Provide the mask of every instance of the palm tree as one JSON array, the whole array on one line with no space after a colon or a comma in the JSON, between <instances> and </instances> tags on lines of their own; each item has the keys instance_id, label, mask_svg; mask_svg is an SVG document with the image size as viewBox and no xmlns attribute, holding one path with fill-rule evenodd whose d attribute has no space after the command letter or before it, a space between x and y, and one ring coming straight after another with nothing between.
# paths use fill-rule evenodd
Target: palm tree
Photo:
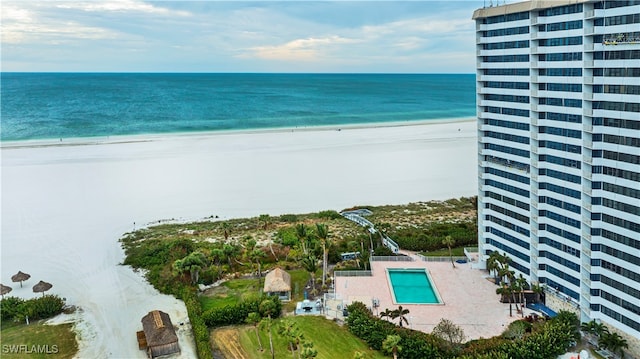
<instances>
[{"instance_id":1,"label":"palm tree","mask_svg":"<svg viewBox=\"0 0 640 359\"><path fill-rule=\"evenodd\" d=\"M227 222L223 222L222 224L223 234L226 242L226 239L227 241L230 233L230 224Z\"/></svg>"},{"instance_id":2,"label":"palm tree","mask_svg":"<svg viewBox=\"0 0 640 359\"><path fill-rule=\"evenodd\" d=\"M496 275L496 284L498 285L500 284L498 278L502 277L499 272L506 267L508 268L508 264L510 261L509 257L501 254L497 251L492 251L487 261L487 269L490 271L495 271Z\"/></svg>"},{"instance_id":3,"label":"palm tree","mask_svg":"<svg viewBox=\"0 0 640 359\"><path fill-rule=\"evenodd\" d=\"M258 323L259 325L261 319L259 313L255 312L250 312L245 320L246 323L251 324L254 326L255 333L259 344L259 349L262 353L263 349L264 351L261 341L258 330Z\"/></svg>"},{"instance_id":4,"label":"palm tree","mask_svg":"<svg viewBox=\"0 0 640 359\"><path fill-rule=\"evenodd\" d=\"M501 295L502 299L501 301L504 302L505 297L509 299L509 301L510 317L512 317L512 303L511 299L512 289L508 286L504 283L502 286L496 289L496 294L497 294Z\"/></svg>"},{"instance_id":5,"label":"palm tree","mask_svg":"<svg viewBox=\"0 0 640 359\"><path fill-rule=\"evenodd\" d=\"M519 294L517 299L516 294L520 293L522 289L519 282L516 280L511 280L509 284L509 286L511 290L511 295L514 302L515 302L516 312L523 312L523 308L519 308Z\"/></svg>"},{"instance_id":6,"label":"palm tree","mask_svg":"<svg viewBox=\"0 0 640 359\"><path fill-rule=\"evenodd\" d=\"M305 257L301 260L301 264L304 268L306 270L310 273L312 285L312 294L315 294L315 273L317 270L317 259L313 254L309 254L309 255Z\"/></svg>"},{"instance_id":7,"label":"palm tree","mask_svg":"<svg viewBox=\"0 0 640 359\"><path fill-rule=\"evenodd\" d=\"M322 244L323 256L323 265L322 284L323 288L325 286L328 267L328 251L330 243L328 237L328 229L327 225L323 224L317 223L316 228L317 235Z\"/></svg>"},{"instance_id":8,"label":"palm tree","mask_svg":"<svg viewBox=\"0 0 640 359\"><path fill-rule=\"evenodd\" d=\"M199 279L199 271L205 266L206 258L204 254L200 252L196 251L191 253L185 257L174 262L173 267L177 272L182 273L186 271L190 271L191 283L196 284Z\"/></svg>"},{"instance_id":9,"label":"palm tree","mask_svg":"<svg viewBox=\"0 0 640 359\"><path fill-rule=\"evenodd\" d=\"M297 338L299 334L299 331L294 322L289 319L284 319L281 323L279 333L283 335L287 341L289 345L293 358L295 359L295 351L297 348Z\"/></svg>"},{"instance_id":10,"label":"palm tree","mask_svg":"<svg viewBox=\"0 0 640 359\"><path fill-rule=\"evenodd\" d=\"M619 353L622 358L624 358L624 349L628 348L628 344L626 340L617 333L603 333L599 341L599 345L610 351L615 353Z\"/></svg>"},{"instance_id":11,"label":"palm tree","mask_svg":"<svg viewBox=\"0 0 640 359\"><path fill-rule=\"evenodd\" d=\"M401 337L398 335L387 335L386 339L383 341L382 346L383 351L387 354L392 354L394 359L398 359L397 358L398 353L402 350L402 348L399 344L400 340L401 342Z\"/></svg>"},{"instance_id":12,"label":"palm tree","mask_svg":"<svg viewBox=\"0 0 640 359\"><path fill-rule=\"evenodd\" d=\"M296 235L301 244L303 251L304 255L308 254L306 246L306 240L308 235L306 225L305 227L304 223L300 223L295 226L296 231Z\"/></svg>"},{"instance_id":13,"label":"palm tree","mask_svg":"<svg viewBox=\"0 0 640 359\"><path fill-rule=\"evenodd\" d=\"M399 326L403 328L403 322L407 324L409 324L406 316L409 312L409 310L407 309L403 309L403 307L399 305L398 309L392 311L391 316L392 320L398 318L399 320Z\"/></svg>"},{"instance_id":14,"label":"palm tree","mask_svg":"<svg viewBox=\"0 0 640 359\"><path fill-rule=\"evenodd\" d=\"M257 269L258 287L260 291L261 283L261 264L262 258L266 257L266 254L262 250L258 248L254 248L248 255L250 261L253 265L254 261L255 261Z\"/></svg>"},{"instance_id":15,"label":"palm tree","mask_svg":"<svg viewBox=\"0 0 640 359\"><path fill-rule=\"evenodd\" d=\"M239 251L239 247L236 245L228 244L224 244L223 249L224 254L227 258L230 269L232 266L232 259L237 255Z\"/></svg>"},{"instance_id":16,"label":"palm tree","mask_svg":"<svg viewBox=\"0 0 640 359\"><path fill-rule=\"evenodd\" d=\"M269 299L265 299L260 303L259 308L260 312L264 315L267 315L267 318L263 318L262 321L267 327L269 336L270 348L272 359L276 358L273 345L273 341L271 328L272 324L272 315L275 314L275 303Z\"/></svg>"},{"instance_id":17,"label":"palm tree","mask_svg":"<svg viewBox=\"0 0 640 359\"><path fill-rule=\"evenodd\" d=\"M370 241L370 248L369 252L372 253L373 251L373 247L372 234L371 230L374 228L370 225L367 225L363 227L365 232L368 236Z\"/></svg>"},{"instance_id":18,"label":"palm tree","mask_svg":"<svg viewBox=\"0 0 640 359\"><path fill-rule=\"evenodd\" d=\"M268 225L271 223L271 219L269 215L267 214L263 214L259 216L259 223L262 223L262 226L263 230L267 230L268 229Z\"/></svg>"},{"instance_id":19,"label":"palm tree","mask_svg":"<svg viewBox=\"0 0 640 359\"><path fill-rule=\"evenodd\" d=\"M453 268L455 268L455 265L453 260L452 251L451 247L455 245L455 240L449 235L448 235L443 239L442 244L447 246L449 251L451 263L452 263Z\"/></svg>"},{"instance_id":20,"label":"palm tree","mask_svg":"<svg viewBox=\"0 0 640 359\"><path fill-rule=\"evenodd\" d=\"M387 318L392 318L392 314L393 312L388 308L386 308L385 311L384 311L379 314L380 316L380 318L386 317Z\"/></svg>"},{"instance_id":21,"label":"palm tree","mask_svg":"<svg viewBox=\"0 0 640 359\"><path fill-rule=\"evenodd\" d=\"M536 303L539 303L541 300L541 296L544 292L544 291L543 287L538 284L533 284L531 288L535 295L535 299Z\"/></svg>"},{"instance_id":22,"label":"palm tree","mask_svg":"<svg viewBox=\"0 0 640 359\"><path fill-rule=\"evenodd\" d=\"M300 353L300 357L304 359L311 359L316 358L318 352L314 347L314 346L313 342L307 340L302 343L302 347L303 347Z\"/></svg>"},{"instance_id":23,"label":"palm tree","mask_svg":"<svg viewBox=\"0 0 640 359\"><path fill-rule=\"evenodd\" d=\"M525 279L521 273L516 280L516 281L520 289L519 294L519 302L521 303L522 309L522 316L524 316L524 307L525 303L524 296L524 290L528 289L529 286L527 282L526 277Z\"/></svg>"}]
</instances>

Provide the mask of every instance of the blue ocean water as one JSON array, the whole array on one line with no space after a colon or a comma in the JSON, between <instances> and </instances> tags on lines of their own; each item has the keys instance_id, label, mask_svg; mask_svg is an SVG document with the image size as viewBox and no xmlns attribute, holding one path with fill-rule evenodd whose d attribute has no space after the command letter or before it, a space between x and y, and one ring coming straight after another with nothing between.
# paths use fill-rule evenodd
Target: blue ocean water
<instances>
[{"instance_id":1,"label":"blue ocean water","mask_svg":"<svg viewBox=\"0 0 640 359\"><path fill-rule=\"evenodd\" d=\"M1 104L0 139L4 141L186 132L334 125L473 117L475 113L475 74L248 74L84 73L1 73Z\"/></svg>"}]
</instances>

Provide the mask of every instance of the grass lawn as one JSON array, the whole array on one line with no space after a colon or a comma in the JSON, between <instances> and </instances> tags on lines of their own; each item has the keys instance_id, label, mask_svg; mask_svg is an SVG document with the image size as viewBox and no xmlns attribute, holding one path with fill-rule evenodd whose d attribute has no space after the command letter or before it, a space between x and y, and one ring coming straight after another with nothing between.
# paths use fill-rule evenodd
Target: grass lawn
<instances>
[{"instance_id":1,"label":"grass lawn","mask_svg":"<svg viewBox=\"0 0 640 359\"><path fill-rule=\"evenodd\" d=\"M366 358L386 358L380 353L370 349L363 341L349 333L346 328L339 326L335 323L322 317L310 316L299 316L295 317L286 317L294 322L303 334L305 339L312 341L318 353L317 359L353 358L355 352L362 352ZM264 351L260 352L257 340L253 326L244 326L239 328L239 340L244 352L252 359L271 358L267 328L261 328L260 334ZM274 321L272 328L275 358L291 358L292 354L286 341L278 333L282 318Z\"/></svg>"},{"instance_id":2,"label":"grass lawn","mask_svg":"<svg viewBox=\"0 0 640 359\"><path fill-rule=\"evenodd\" d=\"M265 281L263 277L259 288L257 278L243 278L230 280L213 289L210 296L205 295L199 296L203 311L215 308L220 308L238 303L244 298L262 293L262 286ZM304 299L304 287L310 276L305 270L300 269L286 271L291 275L292 299L289 303L283 303L284 311L292 311L295 307L295 303Z\"/></svg>"},{"instance_id":3,"label":"grass lawn","mask_svg":"<svg viewBox=\"0 0 640 359\"><path fill-rule=\"evenodd\" d=\"M27 358L31 359L40 358L72 358L78 351L78 347L75 334L72 329L72 324L49 325L39 324L35 324L27 325L22 324L18 325L3 325L1 332L2 351L1 358Z\"/></svg>"}]
</instances>

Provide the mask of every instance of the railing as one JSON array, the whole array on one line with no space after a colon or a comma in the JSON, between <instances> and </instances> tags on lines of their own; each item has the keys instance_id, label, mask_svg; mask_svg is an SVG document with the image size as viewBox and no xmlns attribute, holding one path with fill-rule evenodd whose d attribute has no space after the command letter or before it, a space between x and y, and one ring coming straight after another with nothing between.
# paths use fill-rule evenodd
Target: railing
<instances>
[{"instance_id":1,"label":"railing","mask_svg":"<svg viewBox=\"0 0 640 359\"><path fill-rule=\"evenodd\" d=\"M418 254L417 255L422 261L429 262L450 262L452 257L453 261L461 260L468 260L467 257L461 256L455 256L451 257L447 256L425 256Z\"/></svg>"},{"instance_id":2,"label":"railing","mask_svg":"<svg viewBox=\"0 0 640 359\"><path fill-rule=\"evenodd\" d=\"M337 270L333 272L336 277L359 277L372 276L372 271L370 270Z\"/></svg>"},{"instance_id":3,"label":"railing","mask_svg":"<svg viewBox=\"0 0 640 359\"><path fill-rule=\"evenodd\" d=\"M414 261L414 259L410 257L406 256L371 256L369 261L376 261L397 262L409 262Z\"/></svg>"},{"instance_id":4,"label":"railing","mask_svg":"<svg viewBox=\"0 0 640 359\"><path fill-rule=\"evenodd\" d=\"M355 211L350 211L342 212L341 215L347 219L352 221L368 229L371 234L375 234L379 231L375 229L374 224L366 219L361 217L361 215L367 215L372 213L368 210L357 210ZM382 239L383 244L393 252L397 254L400 249L397 243L387 236L383 234Z\"/></svg>"}]
</instances>

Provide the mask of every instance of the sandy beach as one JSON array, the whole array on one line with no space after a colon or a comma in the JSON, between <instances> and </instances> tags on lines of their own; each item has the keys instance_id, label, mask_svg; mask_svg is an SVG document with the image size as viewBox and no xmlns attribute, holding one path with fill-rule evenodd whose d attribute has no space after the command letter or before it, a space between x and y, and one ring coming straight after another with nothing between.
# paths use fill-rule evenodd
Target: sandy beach
<instances>
[{"instance_id":1,"label":"sandy beach","mask_svg":"<svg viewBox=\"0 0 640 359\"><path fill-rule=\"evenodd\" d=\"M395 204L477 195L477 133L475 120L390 126L279 130L167 136L140 136L55 142L40 141L2 144L1 237L1 282L14 288L11 294L24 298L33 297L31 287L41 279L54 285L49 292L66 298L68 304L81 308L74 317L81 342L78 357L145 358L145 353L137 348L135 332L142 329L140 318L152 309L167 311L175 324L186 320L186 309L180 301L157 292L129 267L119 266L124 256L118 241L122 234L144 225L166 219L193 220L216 215L223 219L271 214L300 213L330 209L339 210L355 205ZM181 331L182 356L187 358L196 356L186 326ZM33 275L21 288L9 278L19 270Z\"/></svg>"}]
</instances>

